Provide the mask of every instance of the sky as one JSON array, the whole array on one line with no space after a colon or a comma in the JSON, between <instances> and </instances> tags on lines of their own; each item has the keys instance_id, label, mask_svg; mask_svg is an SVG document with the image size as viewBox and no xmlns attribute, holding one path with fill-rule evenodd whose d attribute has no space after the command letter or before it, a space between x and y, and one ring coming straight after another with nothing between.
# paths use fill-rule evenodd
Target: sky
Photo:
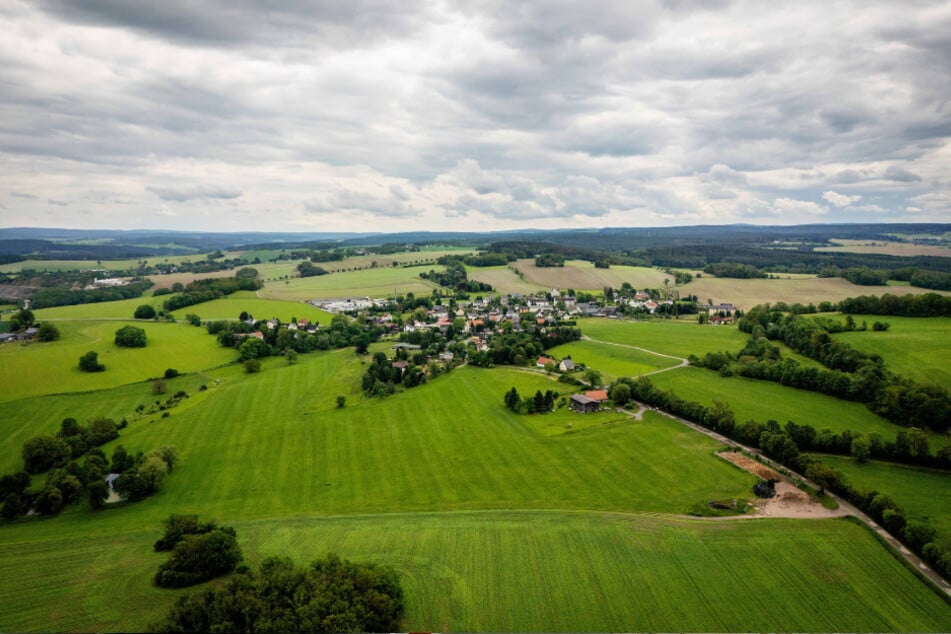
<instances>
[{"instance_id":1,"label":"sky","mask_svg":"<svg viewBox=\"0 0 951 634\"><path fill-rule=\"evenodd\" d=\"M527 228L951 221L951 2L809 0L783 3L704 0L551 1L221 0L0 0L0 226L229 231L485 231Z\"/></svg>"}]
</instances>

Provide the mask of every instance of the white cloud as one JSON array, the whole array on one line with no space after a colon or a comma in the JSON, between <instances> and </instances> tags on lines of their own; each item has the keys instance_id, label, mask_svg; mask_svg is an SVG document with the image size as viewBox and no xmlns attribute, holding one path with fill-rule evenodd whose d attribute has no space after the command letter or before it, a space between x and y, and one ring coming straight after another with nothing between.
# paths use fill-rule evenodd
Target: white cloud
<instances>
[{"instance_id":1,"label":"white cloud","mask_svg":"<svg viewBox=\"0 0 951 634\"><path fill-rule=\"evenodd\" d=\"M824 199L836 207L840 208L849 206L853 203L861 199L861 196L857 195L848 195L840 194L830 190L822 194L822 198Z\"/></svg>"}]
</instances>

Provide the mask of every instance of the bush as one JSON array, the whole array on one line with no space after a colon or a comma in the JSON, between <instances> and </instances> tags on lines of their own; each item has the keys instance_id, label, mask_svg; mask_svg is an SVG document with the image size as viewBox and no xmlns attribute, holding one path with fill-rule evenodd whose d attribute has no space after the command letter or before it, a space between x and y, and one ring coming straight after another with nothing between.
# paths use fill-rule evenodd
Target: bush
<instances>
[{"instance_id":1,"label":"bush","mask_svg":"<svg viewBox=\"0 0 951 634\"><path fill-rule=\"evenodd\" d=\"M171 379L177 377L180 373L176 370L178 369L171 368L167 368L164 374L164 378L167 379Z\"/></svg>"},{"instance_id":2,"label":"bush","mask_svg":"<svg viewBox=\"0 0 951 634\"><path fill-rule=\"evenodd\" d=\"M135 319L155 319L156 315L155 309L151 305L145 304L147 305L141 305L136 308L133 315Z\"/></svg>"},{"instance_id":3,"label":"bush","mask_svg":"<svg viewBox=\"0 0 951 634\"><path fill-rule=\"evenodd\" d=\"M54 467L65 465L72 453L69 444L62 439L47 435L43 435L32 438L24 443L22 451L26 472L31 474L44 472Z\"/></svg>"},{"instance_id":4,"label":"bush","mask_svg":"<svg viewBox=\"0 0 951 634\"><path fill-rule=\"evenodd\" d=\"M261 360L254 358L252 359L248 359L243 362L244 367L246 373L256 373L260 371L261 367Z\"/></svg>"},{"instance_id":5,"label":"bush","mask_svg":"<svg viewBox=\"0 0 951 634\"><path fill-rule=\"evenodd\" d=\"M94 351L89 351L80 357L79 362L79 369L86 372L100 372L105 370L105 366L98 362L98 354Z\"/></svg>"},{"instance_id":6,"label":"bush","mask_svg":"<svg viewBox=\"0 0 951 634\"><path fill-rule=\"evenodd\" d=\"M53 323L46 322L39 326L36 336L36 340L42 342L49 342L57 340L60 338L60 332Z\"/></svg>"},{"instance_id":7,"label":"bush","mask_svg":"<svg viewBox=\"0 0 951 634\"><path fill-rule=\"evenodd\" d=\"M161 565L154 579L156 584L161 587L184 587L197 584L231 572L243 558L240 548L237 543L234 530L229 528L218 528L202 534L187 534L173 547L169 560Z\"/></svg>"},{"instance_id":8,"label":"bush","mask_svg":"<svg viewBox=\"0 0 951 634\"><path fill-rule=\"evenodd\" d=\"M133 326L124 326L116 331L114 341L117 346L124 347L145 347L147 344L147 338L145 330L141 328Z\"/></svg>"}]
</instances>

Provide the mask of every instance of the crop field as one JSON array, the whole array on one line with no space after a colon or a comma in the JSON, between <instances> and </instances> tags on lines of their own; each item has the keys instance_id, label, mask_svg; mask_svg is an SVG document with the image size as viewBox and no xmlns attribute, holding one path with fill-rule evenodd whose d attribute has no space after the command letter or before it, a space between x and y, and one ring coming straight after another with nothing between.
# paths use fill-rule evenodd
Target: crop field
<instances>
[{"instance_id":1,"label":"crop field","mask_svg":"<svg viewBox=\"0 0 951 634\"><path fill-rule=\"evenodd\" d=\"M858 286L842 278L770 279L749 279L715 278L705 274L702 278L696 279L685 285L677 287L682 295L694 293L703 303L712 298L714 303L731 303L742 309L747 310L759 304L783 301L787 303L817 304L826 300L836 302L844 298L862 295L881 295L885 293L894 292L894 288L887 286ZM909 286L902 289L903 293L921 294L934 291Z\"/></svg>"},{"instance_id":2,"label":"crop field","mask_svg":"<svg viewBox=\"0 0 951 634\"><path fill-rule=\"evenodd\" d=\"M748 335L731 326L699 325L694 315L690 320L679 321L669 320L633 321L596 318L581 319L577 322L584 335L594 340L625 344L644 348L661 353L686 358L692 353L700 357L709 352L742 350L748 339Z\"/></svg>"},{"instance_id":3,"label":"crop field","mask_svg":"<svg viewBox=\"0 0 951 634\"><path fill-rule=\"evenodd\" d=\"M467 273L469 278L491 285L496 292L502 294L529 294L548 291L552 288L528 282L517 275L510 269L504 266L492 267L476 267L468 266Z\"/></svg>"},{"instance_id":4,"label":"crop field","mask_svg":"<svg viewBox=\"0 0 951 634\"><path fill-rule=\"evenodd\" d=\"M372 268L375 262L379 268L393 268L394 261L399 267L407 265L431 262L435 268L437 259L445 255L464 255L473 253L473 249L459 248L435 248L417 251L389 254L354 256L338 261L318 262L314 264L331 272L342 272ZM416 271L429 270L421 267Z\"/></svg>"},{"instance_id":5,"label":"crop field","mask_svg":"<svg viewBox=\"0 0 951 634\"><path fill-rule=\"evenodd\" d=\"M183 319L185 315L190 313L199 315L204 320L235 320L244 310L258 320L277 318L287 324L293 317L314 321L327 326L334 315L304 302L258 298L253 291L240 291L223 298L186 307L173 312L176 319Z\"/></svg>"},{"instance_id":6,"label":"crop field","mask_svg":"<svg viewBox=\"0 0 951 634\"><path fill-rule=\"evenodd\" d=\"M795 521L715 522L672 517L701 500L747 496L754 478L711 455L720 444L658 415L626 423L612 414L591 416L597 425L550 436L539 421L579 415L516 416L503 408L501 395L513 385L522 393L566 387L541 374L516 370L460 368L433 382L380 401L359 396L360 358L346 350L304 355L296 366L269 358L260 374L247 375L232 366L169 382L194 394L166 418L135 418L117 441L133 452L168 443L182 449L183 458L158 495L137 504L96 513L73 506L58 518L0 526L0 630L140 630L156 620L181 592L157 590L149 581L163 556L151 551L161 520L170 513L196 512L236 527L246 555L253 563L270 554L284 554L302 562L327 552L390 564L399 571L408 596L405 629L420 630L846 630L943 630L951 620L951 608L883 551L863 528L844 521ZM54 428L65 415L124 415L149 396L146 383L99 391L22 399L0 405L7 449L0 464L6 473L17 465L16 441ZM333 406L337 393L349 398L344 410ZM197 382L208 382L209 391L194 393Z\"/></svg>"},{"instance_id":7,"label":"crop field","mask_svg":"<svg viewBox=\"0 0 951 634\"><path fill-rule=\"evenodd\" d=\"M833 335L835 339L847 343L858 350L871 354L879 354L890 369L904 376L923 383L933 383L946 388L951 388L951 319L942 317L920 318L855 315L856 323L868 322L869 330L864 332L846 332ZM891 328L883 332L875 332L870 329L874 321L888 322Z\"/></svg>"},{"instance_id":8,"label":"crop field","mask_svg":"<svg viewBox=\"0 0 951 634\"><path fill-rule=\"evenodd\" d=\"M607 286L618 288L626 281L637 289L663 287L663 279L668 278L673 283L672 276L656 269L643 267L613 266L607 269L595 268L592 262L580 260L567 260L564 267L536 267L533 259L522 259L512 264L524 275L527 282L549 288L584 290L601 290Z\"/></svg>"},{"instance_id":9,"label":"crop field","mask_svg":"<svg viewBox=\"0 0 951 634\"><path fill-rule=\"evenodd\" d=\"M855 488L861 490L875 490L888 495L903 507L909 520L927 518L938 532L940 538L951 539L951 507L948 503L948 495L951 490L951 472L880 461L868 461L862 465L850 457L816 454L822 462L841 471Z\"/></svg>"},{"instance_id":10,"label":"crop field","mask_svg":"<svg viewBox=\"0 0 951 634\"><path fill-rule=\"evenodd\" d=\"M329 299L355 297L367 297L382 298L411 292L418 295L430 295L433 290L442 288L434 283L421 279L418 273L430 270L426 268L379 268L337 273L320 276L270 282L259 292L261 297L293 301L305 301L311 299Z\"/></svg>"},{"instance_id":11,"label":"crop field","mask_svg":"<svg viewBox=\"0 0 951 634\"><path fill-rule=\"evenodd\" d=\"M608 383L619 377L625 376L630 377L637 376L665 368L677 365L678 360L619 345L594 341L576 341L550 349L549 353L559 360L569 355L576 364L580 363L601 372L605 383Z\"/></svg>"},{"instance_id":12,"label":"crop field","mask_svg":"<svg viewBox=\"0 0 951 634\"><path fill-rule=\"evenodd\" d=\"M911 257L918 256L951 257L951 248L947 247L930 245L921 245L899 242L838 239L829 240L836 246L826 247L817 247L813 250L818 252L835 253L847 253L876 254Z\"/></svg>"},{"instance_id":13,"label":"crop field","mask_svg":"<svg viewBox=\"0 0 951 634\"><path fill-rule=\"evenodd\" d=\"M814 392L792 388L781 384L738 377L723 378L716 372L700 368L688 367L673 370L650 377L655 386L671 390L681 398L710 405L716 400L727 402L733 409L737 423L752 419L764 422L770 419L776 420L782 425L791 420L799 424L809 424L818 430L825 428L836 431L847 429L865 432L879 432L883 438L893 440L900 428L873 414L861 403L841 400Z\"/></svg>"},{"instance_id":14,"label":"crop field","mask_svg":"<svg viewBox=\"0 0 951 634\"><path fill-rule=\"evenodd\" d=\"M190 372L230 362L237 357L235 351L224 348L204 329L182 324L155 322L136 322L130 321L90 321L56 322L62 337L56 342L21 344L13 343L0 346L0 383L5 387L0 393L0 401L50 393L95 390L162 376L167 368L174 368L182 372ZM148 347L136 349L122 348L114 345L115 330L131 322L147 331ZM87 373L78 369L78 358L90 350L99 352L99 362L106 366L105 372Z\"/></svg>"}]
</instances>

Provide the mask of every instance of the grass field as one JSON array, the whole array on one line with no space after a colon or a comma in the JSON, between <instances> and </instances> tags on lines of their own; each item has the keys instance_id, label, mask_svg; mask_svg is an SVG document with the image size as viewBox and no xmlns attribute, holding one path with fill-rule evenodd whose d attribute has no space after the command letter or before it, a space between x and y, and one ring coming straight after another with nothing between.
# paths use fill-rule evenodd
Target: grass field
<instances>
[{"instance_id":1,"label":"grass field","mask_svg":"<svg viewBox=\"0 0 951 634\"><path fill-rule=\"evenodd\" d=\"M783 301L787 303L817 304L826 300L836 302L844 298L862 295L880 295L890 292L894 292L894 288L886 286L857 286L842 278L772 279L747 279L715 278L704 274L704 276L678 288L682 294L695 294L703 303L712 298L714 303L731 303L742 309L747 310L759 304ZM902 288L903 292L918 294L935 291L913 287Z\"/></svg>"},{"instance_id":2,"label":"grass field","mask_svg":"<svg viewBox=\"0 0 951 634\"><path fill-rule=\"evenodd\" d=\"M139 259L105 260L26 260L19 262L0 265L0 273L17 273L23 270L30 269L38 271L81 271L95 269L102 269L116 271L135 270L143 260L149 265L171 262L173 263L201 261L207 259L207 253L202 254L171 256L159 256ZM226 254L226 257L233 257L235 254Z\"/></svg>"},{"instance_id":3,"label":"grass field","mask_svg":"<svg viewBox=\"0 0 951 634\"><path fill-rule=\"evenodd\" d=\"M106 302L100 302L38 309L34 311L37 321L50 320L124 319L132 319L136 308L141 305L150 305L158 311L162 309L163 303L167 296L154 297L147 295L137 298Z\"/></svg>"},{"instance_id":4,"label":"grass field","mask_svg":"<svg viewBox=\"0 0 951 634\"><path fill-rule=\"evenodd\" d=\"M866 320L870 330L863 332L846 332L833 335L836 340L845 342L858 350L871 354L879 354L890 369L904 376L923 383L933 383L946 388L951 388L951 366L948 362L951 357L951 319L942 317L928 318L912 318L885 316L867 316L857 315L853 318L860 324ZM889 322L890 330L883 332L875 332L870 329L874 321Z\"/></svg>"},{"instance_id":5,"label":"grass field","mask_svg":"<svg viewBox=\"0 0 951 634\"><path fill-rule=\"evenodd\" d=\"M664 320L640 321L629 321L598 318L578 319L578 325L584 335L596 340L630 345L644 348L657 352L685 358L692 354L701 357L708 352L727 351L738 351L743 348L750 336L731 326L700 325L693 319L684 321Z\"/></svg>"},{"instance_id":6,"label":"grass field","mask_svg":"<svg viewBox=\"0 0 951 634\"><path fill-rule=\"evenodd\" d=\"M430 295L434 289L442 288L435 284L419 278L419 273L430 269L422 268L380 268L338 273L314 277L300 278L266 283L259 295L266 298L296 301L305 301L311 299L329 299L367 296L380 298L412 292L417 295Z\"/></svg>"},{"instance_id":7,"label":"grass field","mask_svg":"<svg viewBox=\"0 0 951 634\"><path fill-rule=\"evenodd\" d=\"M815 247L815 252L877 254L909 257L918 256L951 257L951 248L947 247L896 242L840 239L829 240L836 246L826 247Z\"/></svg>"},{"instance_id":8,"label":"grass field","mask_svg":"<svg viewBox=\"0 0 951 634\"><path fill-rule=\"evenodd\" d=\"M328 551L394 565L401 575L408 599L406 630L573 630L943 630L951 620L951 608L881 549L864 529L843 521L792 521L718 522L673 518L699 500L747 496L754 478L711 455L720 444L662 417L650 415L641 422L606 420L586 429L551 436L539 427L546 416L516 416L503 408L502 393L513 385L522 392L561 386L542 375L518 370L461 368L433 382L380 401L359 398L360 358L344 350L303 356L295 366L270 358L259 375L245 375L236 367L221 368L200 379L210 385L164 418L134 420L118 440L132 452L168 443L182 449L183 458L159 494L139 504L95 513L74 506L55 519L0 525L0 630L140 630L158 618L180 592L159 591L148 581L163 556L151 551L162 519L172 512L196 512L236 527L247 556L253 563L270 554L284 554L303 562ZM12 442L55 427L64 415L103 413L117 417L146 398L141 383L104 391L41 397L0 404L7 446L0 470L7 473L17 462ZM193 388L198 376L171 381L170 389ZM333 406L338 392L349 397L346 409Z\"/></svg>"},{"instance_id":9,"label":"grass field","mask_svg":"<svg viewBox=\"0 0 951 634\"><path fill-rule=\"evenodd\" d=\"M204 320L236 319L245 310L257 320L266 320L276 317L285 323L290 322L293 317L315 321L323 325L329 325L333 315L304 302L258 298L253 291L240 291L224 298L186 307L172 313L178 320L190 313L199 315Z\"/></svg>"},{"instance_id":10,"label":"grass field","mask_svg":"<svg viewBox=\"0 0 951 634\"><path fill-rule=\"evenodd\" d=\"M939 538L951 540L951 507L948 503L948 496L951 491L951 473L944 471L880 461L871 461L861 464L848 457L824 455L816 455L821 461L841 471L857 490L875 490L889 495L905 510L907 519L927 519L938 532Z\"/></svg>"},{"instance_id":11,"label":"grass field","mask_svg":"<svg viewBox=\"0 0 951 634\"><path fill-rule=\"evenodd\" d=\"M604 382L608 383L621 376L633 377L676 365L678 361L667 357L656 355L626 347L593 341L577 341L549 349L549 353L559 360L569 355L575 363L581 363L602 373Z\"/></svg>"},{"instance_id":12,"label":"grass field","mask_svg":"<svg viewBox=\"0 0 951 634\"><path fill-rule=\"evenodd\" d=\"M567 260L564 267L536 267L533 259L523 259L514 263L515 268L522 272L527 282L539 285L549 289L601 290L607 286L618 288L626 281L637 289L663 287L663 280L668 277L673 285L672 276L656 269L641 267L613 266L607 269L594 268L593 263L580 260Z\"/></svg>"},{"instance_id":13,"label":"grass field","mask_svg":"<svg viewBox=\"0 0 951 634\"><path fill-rule=\"evenodd\" d=\"M182 372L191 372L229 362L237 357L235 351L224 348L204 329L182 324L154 322L133 322L147 331L148 347L139 349L119 348L113 341L116 330L131 321L92 321L56 322L62 336L58 341L46 343L6 344L0 347L0 383L5 387L0 393L0 401L50 393L95 390L162 376L167 368L174 368ZM99 353L99 362L106 366L105 372L89 373L79 371L78 358L90 350Z\"/></svg>"},{"instance_id":14,"label":"grass field","mask_svg":"<svg viewBox=\"0 0 951 634\"><path fill-rule=\"evenodd\" d=\"M717 373L702 368L688 367L661 373L650 378L656 386L671 390L681 398L709 405L718 400L728 402L733 409L737 423L741 423L751 418L763 422L770 419L776 420L782 425L791 420L799 424L809 424L818 430L825 428L837 431L848 429L866 432L877 432L887 439L893 440L900 428L873 414L863 404L838 399L814 392L796 389L776 383L736 377L724 378Z\"/></svg>"},{"instance_id":15,"label":"grass field","mask_svg":"<svg viewBox=\"0 0 951 634\"><path fill-rule=\"evenodd\" d=\"M549 291L552 288L528 282L517 275L510 269L504 266L492 267L476 267L468 266L467 273L469 278L491 285L496 292L502 294L530 294Z\"/></svg>"}]
</instances>

